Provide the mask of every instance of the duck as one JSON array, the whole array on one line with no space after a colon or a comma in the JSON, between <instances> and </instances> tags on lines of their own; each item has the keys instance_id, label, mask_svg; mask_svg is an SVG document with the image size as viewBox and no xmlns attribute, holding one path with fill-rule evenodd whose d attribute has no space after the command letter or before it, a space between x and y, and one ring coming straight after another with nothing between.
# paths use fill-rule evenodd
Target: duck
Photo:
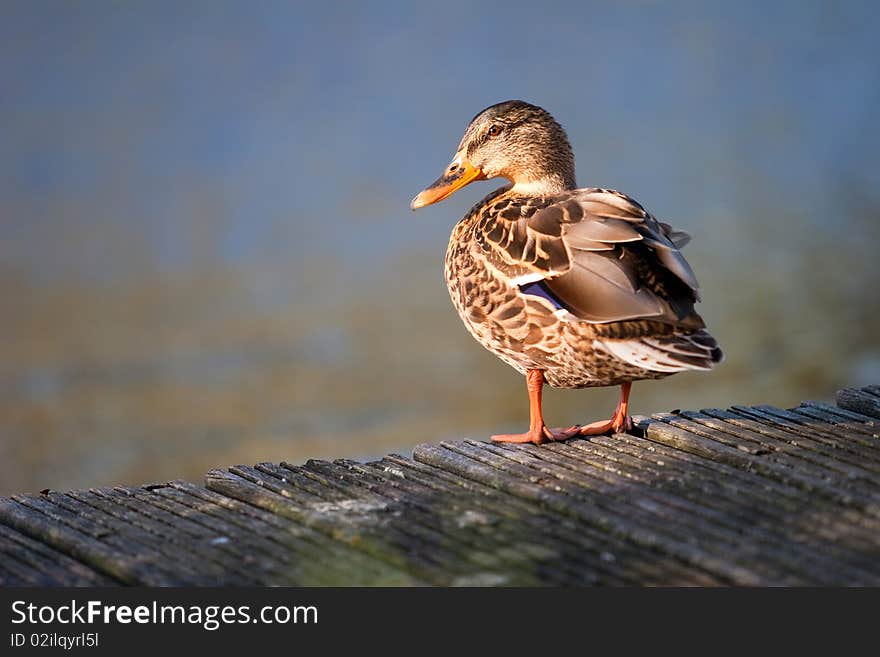
<instances>
[{"instance_id":1,"label":"duck","mask_svg":"<svg viewBox=\"0 0 880 657\"><path fill-rule=\"evenodd\" d=\"M529 400L529 429L523 433L492 435L495 442L538 444L583 436L632 431L633 424L628 405L633 381L659 379L688 370L710 371L724 356L694 306L700 299L696 276L681 251L691 236L657 219L633 198L610 188L577 188L573 150L565 131L547 110L521 100L508 100L483 109L469 122L452 160L440 177L411 200L413 211L440 202L472 182L502 177L508 182L476 203L453 228L445 256L445 277L450 297L467 330L482 346L523 375ZM562 428L548 428L543 416L542 393L545 384L559 389L620 386L620 398L611 418Z\"/></svg>"}]
</instances>

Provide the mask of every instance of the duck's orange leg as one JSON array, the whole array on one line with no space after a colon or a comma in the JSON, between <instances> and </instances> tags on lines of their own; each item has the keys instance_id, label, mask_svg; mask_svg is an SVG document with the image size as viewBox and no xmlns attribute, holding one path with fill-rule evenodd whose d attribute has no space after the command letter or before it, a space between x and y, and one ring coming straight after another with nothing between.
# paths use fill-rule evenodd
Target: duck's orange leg
<instances>
[{"instance_id":1,"label":"duck's orange leg","mask_svg":"<svg viewBox=\"0 0 880 657\"><path fill-rule=\"evenodd\" d=\"M627 382L621 385L621 395L616 409L611 419L606 421L594 422L579 428L579 435L599 435L611 432L616 433L623 431L630 431L633 427L633 422L628 413L628 400L631 388L631 382Z\"/></svg>"},{"instance_id":2,"label":"duck's orange leg","mask_svg":"<svg viewBox=\"0 0 880 657\"><path fill-rule=\"evenodd\" d=\"M510 434L492 435L491 440L497 442L520 443L530 443L538 444L551 440L565 440L578 434L579 427L575 426L565 429L550 429L545 425L542 412L542 391L544 382L543 371L538 369L531 369L527 371L526 380L530 406L530 426L527 432L519 434Z\"/></svg>"}]
</instances>

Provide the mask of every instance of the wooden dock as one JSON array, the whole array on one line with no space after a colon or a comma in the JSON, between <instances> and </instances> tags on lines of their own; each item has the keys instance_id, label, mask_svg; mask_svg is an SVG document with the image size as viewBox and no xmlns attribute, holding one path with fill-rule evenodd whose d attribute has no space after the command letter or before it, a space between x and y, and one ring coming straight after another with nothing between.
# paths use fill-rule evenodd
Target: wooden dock
<instances>
[{"instance_id":1,"label":"wooden dock","mask_svg":"<svg viewBox=\"0 0 880 657\"><path fill-rule=\"evenodd\" d=\"M637 585L880 585L880 385L839 391L835 405L809 401L789 410L765 406L685 411L639 418L635 432L542 446L500 446L469 440L416 446L411 457L391 455L370 463L310 461L303 466L267 463L210 471L203 486L181 481L135 487L116 487L0 498L0 585Z\"/></svg>"}]
</instances>

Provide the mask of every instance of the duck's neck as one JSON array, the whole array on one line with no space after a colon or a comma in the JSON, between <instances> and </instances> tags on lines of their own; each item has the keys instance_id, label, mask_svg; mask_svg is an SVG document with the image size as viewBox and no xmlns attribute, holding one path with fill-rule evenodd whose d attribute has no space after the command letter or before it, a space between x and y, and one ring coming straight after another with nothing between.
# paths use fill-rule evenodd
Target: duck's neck
<instances>
[{"instance_id":1,"label":"duck's neck","mask_svg":"<svg viewBox=\"0 0 880 657\"><path fill-rule=\"evenodd\" d=\"M536 196L555 194L568 190L575 189L576 185L573 173L569 174L555 173L532 179L518 180L514 181L509 191L518 195Z\"/></svg>"}]
</instances>

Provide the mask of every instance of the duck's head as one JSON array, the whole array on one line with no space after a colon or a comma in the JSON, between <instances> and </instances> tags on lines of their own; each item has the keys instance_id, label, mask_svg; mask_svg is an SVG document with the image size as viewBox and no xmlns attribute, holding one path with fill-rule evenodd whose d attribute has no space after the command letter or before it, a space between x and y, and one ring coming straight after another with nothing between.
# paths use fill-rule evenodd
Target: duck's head
<instances>
[{"instance_id":1,"label":"duck's head","mask_svg":"<svg viewBox=\"0 0 880 657\"><path fill-rule=\"evenodd\" d=\"M510 100L488 107L473 118L467 128L452 161L439 179L416 196L410 204L413 210L441 201L472 181L500 177L506 178L512 182L515 190L524 194L547 194L575 188L573 153L565 131L546 110L520 100Z\"/></svg>"}]
</instances>

